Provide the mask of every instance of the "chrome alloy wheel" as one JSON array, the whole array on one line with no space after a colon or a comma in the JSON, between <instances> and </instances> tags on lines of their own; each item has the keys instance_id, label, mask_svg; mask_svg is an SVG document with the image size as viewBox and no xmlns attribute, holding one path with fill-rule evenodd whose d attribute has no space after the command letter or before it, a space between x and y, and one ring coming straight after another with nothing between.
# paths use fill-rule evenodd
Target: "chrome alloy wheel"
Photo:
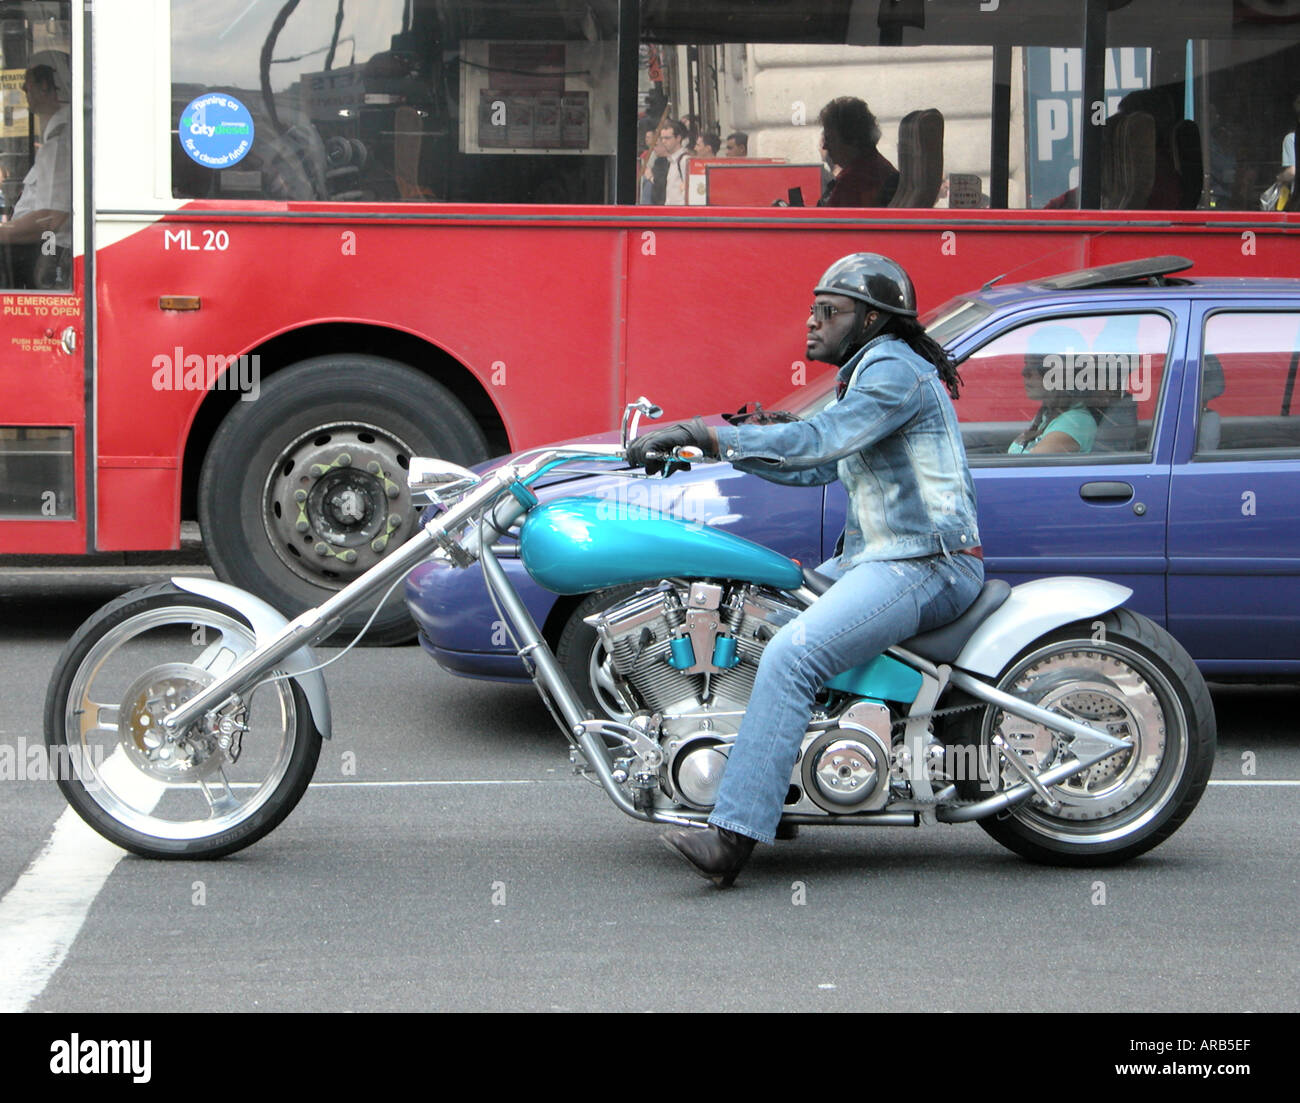
<instances>
[{"instance_id":1,"label":"chrome alloy wheel","mask_svg":"<svg viewBox=\"0 0 1300 1103\"><path fill-rule=\"evenodd\" d=\"M1073 643L1055 644L1027 657L1000 688L1031 703L1133 742L1133 749L1116 753L1050 790L1061 806L1052 811L1036 798L1013 813L1046 836L1074 840L1082 829L1100 840L1127 835L1160 812L1182 775L1187 753L1187 720L1176 695L1162 673L1141 656L1116 642ZM1069 758L1069 738L1001 710L991 710L983 744L988 752L992 736L999 733L1036 773L1060 764ZM1001 764L1002 787L1018 785L1020 778L1006 763Z\"/></svg>"},{"instance_id":2,"label":"chrome alloy wheel","mask_svg":"<svg viewBox=\"0 0 1300 1103\"><path fill-rule=\"evenodd\" d=\"M64 713L68 746L87 797L114 821L144 835L173 841L219 836L254 816L275 793L291 764L298 725L294 695L287 680L274 681L255 689L256 703L231 706L185 731L167 734L161 718L222 675L255 646L253 630L232 616L204 606L179 604L143 611L115 625L93 644L73 673Z\"/></svg>"}]
</instances>

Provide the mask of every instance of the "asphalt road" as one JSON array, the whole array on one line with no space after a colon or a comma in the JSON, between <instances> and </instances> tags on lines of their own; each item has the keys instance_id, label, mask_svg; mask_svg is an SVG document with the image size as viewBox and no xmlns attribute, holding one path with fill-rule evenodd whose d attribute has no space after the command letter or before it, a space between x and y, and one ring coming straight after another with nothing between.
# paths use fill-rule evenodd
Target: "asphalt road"
<instances>
[{"instance_id":1,"label":"asphalt road","mask_svg":"<svg viewBox=\"0 0 1300 1103\"><path fill-rule=\"evenodd\" d=\"M904 829L804 829L799 839L759 851L733 891L716 892L655 842L656 830L625 818L589 783L569 773L566 745L531 689L457 680L437 670L417 647L355 650L327 671L336 730L302 804L269 838L223 861L161 863L126 855L116 862L65 949L15 1010L81 1012L534 1010L539 1011L1294 1011L1300 1008L1300 958L1293 930L1300 891L1300 746L1295 727L1300 687L1214 687L1221 743L1213 781L1197 811L1173 838L1141 859L1108 871L1034 867L1002 848L973 825ZM40 740L43 694L58 651L83 617L121 588L158 577L153 569L0 573L0 744ZM0 914L43 851L66 805L48 782L0 782Z\"/></svg>"}]
</instances>

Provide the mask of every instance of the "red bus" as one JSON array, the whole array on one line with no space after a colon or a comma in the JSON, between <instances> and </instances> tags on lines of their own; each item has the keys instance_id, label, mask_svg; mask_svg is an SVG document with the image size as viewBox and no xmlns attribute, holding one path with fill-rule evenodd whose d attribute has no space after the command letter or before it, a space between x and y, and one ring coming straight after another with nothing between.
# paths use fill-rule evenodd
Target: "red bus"
<instances>
[{"instance_id":1,"label":"red bus","mask_svg":"<svg viewBox=\"0 0 1300 1103\"><path fill-rule=\"evenodd\" d=\"M894 255L914 274L924 308L1011 271L1019 278L1157 254L1185 254L1203 274L1295 275L1300 221L1261 206L1261 194L1294 158L1300 7L1294 0L1111 0L832 0L819 4L704 0L1 0L0 282L0 553L84 555L177 548L182 522L197 520L215 571L289 612L314 603L403 541L415 521L402 470L410 454L440 454L460 461L614 426L627 398L649 393L673 416L775 399L818 370L802 362L801 323L812 281L834 257L862 249ZM875 207L823 205L822 106L845 95L867 102L894 185ZM749 156L682 161L673 122L687 122ZM682 203L655 204L658 163L683 173ZM412 632L396 599L378 621L383 639Z\"/></svg>"}]
</instances>

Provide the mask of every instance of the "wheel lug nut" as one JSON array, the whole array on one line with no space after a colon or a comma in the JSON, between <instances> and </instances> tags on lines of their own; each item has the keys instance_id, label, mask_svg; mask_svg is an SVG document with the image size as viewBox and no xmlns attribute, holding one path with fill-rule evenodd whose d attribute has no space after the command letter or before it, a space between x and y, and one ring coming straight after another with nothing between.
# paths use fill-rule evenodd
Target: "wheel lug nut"
<instances>
[{"instance_id":1,"label":"wheel lug nut","mask_svg":"<svg viewBox=\"0 0 1300 1103\"><path fill-rule=\"evenodd\" d=\"M372 461L367 464L367 471L376 475L382 475L382 469L380 464L376 461Z\"/></svg>"},{"instance_id":2,"label":"wheel lug nut","mask_svg":"<svg viewBox=\"0 0 1300 1103\"><path fill-rule=\"evenodd\" d=\"M352 461L350 454L346 453L342 453L337 458L335 462L338 467L347 467L351 465Z\"/></svg>"},{"instance_id":3,"label":"wheel lug nut","mask_svg":"<svg viewBox=\"0 0 1300 1103\"><path fill-rule=\"evenodd\" d=\"M338 558L345 563L351 564L357 561L357 554L354 550L348 549L339 555Z\"/></svg>"},{"instance_id":4,"label":"wheel lug nut","mask_svg":"<svg viewBox=\"0 0 1300 1103\"><path fill-rule=\"evenodd\" d=\"M314 548L317 554L321 556L327 556L329 553L329 546L322 541L317 543Z\"/></svg>"},{"instance_id":5,"label":"wheel lug nut","mask_svg":"<svg viewBox=\"0 0 1300 1103\"><path fill-rule=\"evenodd\" d=\"M371 550L377 553L382 553L386 547L388 540L386 536L379 536L370 543Z\"/></svg>"},{"instance_id":6,"label":"wheel lug nut","mask_svg":"<svg viewBox=\"0 0 1300 1103\"><path fill-rule=\"evenodd\" d=\"M305 533L309 531L310 525L306 520L300 520L295 523L295 530L301 533Z\"/></svg>"},{"instance_id":7,"label":"wheel lug nut","mask_svg":"<svg viewBox=\"0 0 1300 1103\"><path fill-rule=\"evenodd\" d=\"M389 515L388 520L389 527L395 528L400 527L403 521L402 515L394 513Z\"/></svg>"},{"instance_id":8,"label":"wheel lug nut","mask_svg":"<svg viewBox=\"0 0 1300 1103\"><path fill-rule=\"evenodd\" d=\"M322 476L329 470L329 466L321 463L316 463L311 465L310 472L313 476L318 477Z\"/></svg>"},{"instance_id":9,"label":"wheel lug nut","mask_svg":"<svg viewBox=\"0 0 1300 1103\"><path fill-rule=\"evenodd\" d=\"M306 490L300 488L295 491L293 495L294 501L300 504L305 502L308 498L308 494Z\"/></svg>"}]
</instances>

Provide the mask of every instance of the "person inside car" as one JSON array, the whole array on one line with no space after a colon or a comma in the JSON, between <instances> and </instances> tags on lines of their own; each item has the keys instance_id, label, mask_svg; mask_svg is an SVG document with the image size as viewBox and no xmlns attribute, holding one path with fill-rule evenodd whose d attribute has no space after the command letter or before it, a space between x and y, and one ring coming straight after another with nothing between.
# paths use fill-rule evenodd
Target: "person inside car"
<instances>
[{"instance_id":1,"label":"person inside car","mask_svg":"<svg viewBox=\"0 0 1300 1103\"><path fill-rule=\"evenodd\" d=\"M722 888L731 885L757 842L773 842L795 762L819 691L831 678L904 639L954 620L972 604L983 583L973 484L952 402L960 382L954 364L918 323L914 289L908 275L894 260L861 252L837 260L816 284L806 338L807 356L839 367L836 401L805 421L710 428L699 417L649 432L630 443L627 461L652 473L662 470L672 449L689 444L772 481L792 485L819 485L842 479L849 494L847 521L837 554L818 569L835 581L818 601L784 626L764 648L749 705L730 754L707 829L672 829L661 838L697 872Z\"/></svg>"},{"instance_id":2,"label":"person inside car","mask_svg":"<svg viewBox=\"0 0 1300 1103\"><path fill-rule=\"evenodd\" d=\"M1008 448L1008 454L1088 453L1093 448L1101 415L1099 407L1089 404L1089 397L1074 388L1075 353L1086 351L1088 345L1077 332L1069 327L1057 325L1040 328L1031 336L1022 372L1027 397L1041 404L1034 418Z\"/></svg>"}]
</instances>

